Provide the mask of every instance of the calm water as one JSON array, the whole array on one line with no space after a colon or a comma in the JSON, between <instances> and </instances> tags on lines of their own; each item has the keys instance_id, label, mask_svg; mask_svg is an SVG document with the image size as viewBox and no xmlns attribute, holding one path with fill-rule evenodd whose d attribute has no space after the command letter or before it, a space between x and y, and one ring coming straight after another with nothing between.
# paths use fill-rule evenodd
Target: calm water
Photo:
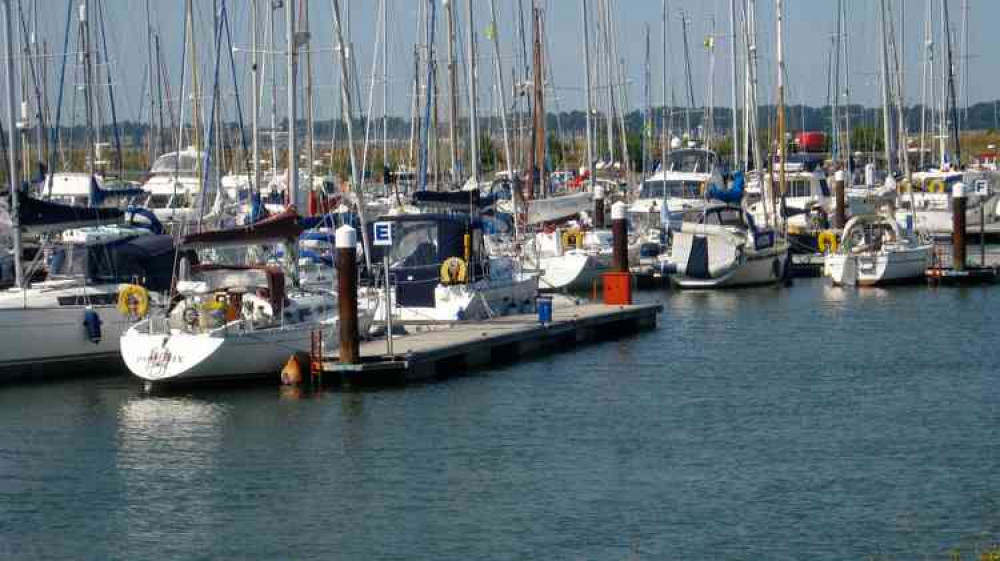
<instances>
[{"instance_id":1,"label":"calm water","mask_svg":"<svg viewBox=\"0 0 1000 561\"><path fill-rule=\"evenodd\" d=\"M1000 540L1000 423L996 379L1000 357L995 335L1000 288L843 291L809 279L788 290L765 289L720 293L646 293L666 304L660 331L446 382L393 389L291 396L274 387L237 388L146 398L134 382L113 378L0 389L0 558L161 559L247 558L460 560L479 559L946 559L952 547L971 553Z\"/></svg>"}]
</instances>

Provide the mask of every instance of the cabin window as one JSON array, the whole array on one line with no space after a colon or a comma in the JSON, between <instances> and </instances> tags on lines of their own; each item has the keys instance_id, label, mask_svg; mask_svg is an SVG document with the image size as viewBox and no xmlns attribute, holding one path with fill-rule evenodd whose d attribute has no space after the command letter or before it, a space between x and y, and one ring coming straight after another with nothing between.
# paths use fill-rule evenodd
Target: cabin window
<instances>
[{"instance_id":1,"label":"cabin window","mask_svg":"<svg viewBox=\"0 0 1000 561\"><path fill-rule=\"evenodd\" d=\"M172 153L161 156L155 160L151 170L154 173L172 174L173 173L190 174L196 172L197 163L197 159L195 155L186 153L181 154L179 160L176 153Z\"/></svg>"},{"instance_id":2,"label":"cabin window","mask_svg":"<svg viewBox=\"0 0 1000 561\"><path fill-rule=\"evenodd\" d=\"M732 226L738 227L742 226L742 218L740 210L733 208L724 208L716 211L711 211L705 214L704 224L709 225Z\"/></svg>"},{"instance_id":3,"label":"cabin window","mask_svg":"<svg viewBox=\"0 0 1000 561\"><path fill-rule=\"evenodd\" d=\"M390 262L395 266L401 265L407 267L439 263L438 254L438 228L434 223L426 222L396 222L394 226L394 236L397 240L390 250Z\"/></svg>"},{"instance_id":4,"label":"cabin window","mask_svg":"<svg viewBox=\"0 0 1000 561\"><path fill-rule=\"evenodd\" d=\"M809 197L812 195L810 182L807 180L796 180L788 182L787 186L787 196L792 197Z\"/></svg>"},{"instance_id":5,"label":"cabin window","mask_svg":"<svg viewBox=\"0 0 1000 561\"><path fill-rule=\"evenodd\" d=\"M643 183L640 194L640 198L649 199L682 198L701 198L701 187L699 182L689 181L647 181Z\"/></svg>"}]
</instances>

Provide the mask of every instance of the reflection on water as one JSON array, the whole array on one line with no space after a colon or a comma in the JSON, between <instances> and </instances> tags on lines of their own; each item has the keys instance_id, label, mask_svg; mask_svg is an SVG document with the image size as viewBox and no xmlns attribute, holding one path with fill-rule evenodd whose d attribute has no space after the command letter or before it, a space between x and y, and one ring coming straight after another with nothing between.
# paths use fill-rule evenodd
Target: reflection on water
<instances>
[{"instance_id":1,"label":"reflection on water","mask_svg":"<svg viewBox=\"0 0 1000 561\"><path fill-rule=\"evenodd\" d=\"M660 292L641 295L665 304L658 331L445 382L379 390L311 390L262 386L147 398L129 379L92 380L0 389L0 558L84 558L519 559L727 558L790 559L940 558L957 546L967 555L1000 539L1000 462L995 371L1000 352L993 343L995 289L834 288L819 280L803 280L790 289L762 288L725 292Z\"/></svg>"}]
</instances>

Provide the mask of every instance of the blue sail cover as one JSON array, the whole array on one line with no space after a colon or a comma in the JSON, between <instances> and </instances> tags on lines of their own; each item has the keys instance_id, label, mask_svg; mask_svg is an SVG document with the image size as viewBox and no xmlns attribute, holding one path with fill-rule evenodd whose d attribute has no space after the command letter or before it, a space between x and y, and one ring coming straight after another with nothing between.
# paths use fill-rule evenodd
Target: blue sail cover
<instances>
[{"instance_id":1,"label":"blue sail cover","mask_svg":"<svg viewBox=\"0 0 1000 561\"><path fill-rule=\"evenodd\" d=\"M741 201L744 194L745 180L743 171L736 171L734 176L732 184L727 190L716 185L712 185L706 194L708 198L731 204L737 204Z\"/></svg>"}]
</instances>

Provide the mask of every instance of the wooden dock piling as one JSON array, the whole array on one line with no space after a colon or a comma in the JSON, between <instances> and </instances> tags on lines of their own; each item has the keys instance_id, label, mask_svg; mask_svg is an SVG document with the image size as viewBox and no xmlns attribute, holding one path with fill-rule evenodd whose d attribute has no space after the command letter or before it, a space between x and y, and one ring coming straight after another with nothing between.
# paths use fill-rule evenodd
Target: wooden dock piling
<instances>
[{"instance_id":1,"label":"wooden dock piling","mask_svg":"<svg viewBox=\"0 0 1000 561\"><path fill-rule=\"evenodd\" d=\"M352 227L345 225L336 230L335 240L337 256L339 323L340 360L347 364L357 364L360 360L360 336L358 324L358 290L357 267L357 231Z\"/></svg>"}]
</instances>

